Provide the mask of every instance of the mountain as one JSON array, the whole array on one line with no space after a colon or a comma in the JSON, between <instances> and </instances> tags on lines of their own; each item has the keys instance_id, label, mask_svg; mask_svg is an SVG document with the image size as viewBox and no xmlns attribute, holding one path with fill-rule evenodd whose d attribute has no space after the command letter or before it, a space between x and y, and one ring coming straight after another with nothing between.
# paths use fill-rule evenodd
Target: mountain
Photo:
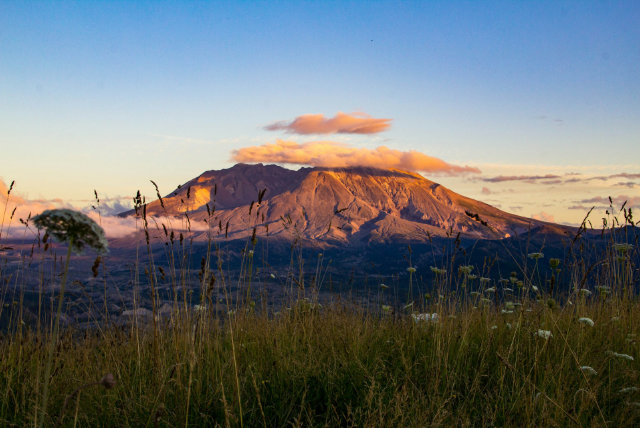
<instances>
[{"instance_id":1,"label":"mountain","mask_svg":"<svg viewBox=\"0 0 640 428\"><path fill-rule=\"evenodd\" d=\"M252 164L238 164L228 169L208 171L180 186L172 193L150 203L146 207L147 215L160 217L188 215L190 220L208 221L218 236L223 235L230 240L244 238L252 235L277 237L289 239L296 238L311 242L316 246L337 246L376 243L427 242L436 237L456 237L486 240L498 240L532 232L554 235L566 235L572 228L510 214L482 202L465 197L416 173L398 170L363 167L337 168L302 168L296 171L274 165ZM129 211L121 215L133 215L135 211Z\"/></svg>"}]
</instances>

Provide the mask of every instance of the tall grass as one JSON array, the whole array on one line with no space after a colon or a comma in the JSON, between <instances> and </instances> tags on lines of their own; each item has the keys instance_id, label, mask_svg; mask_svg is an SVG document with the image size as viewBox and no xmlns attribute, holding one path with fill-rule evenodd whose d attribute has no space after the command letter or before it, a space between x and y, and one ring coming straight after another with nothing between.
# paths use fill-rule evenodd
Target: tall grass
<instances>
[{"instance_id":1,"label":"tall grass","mask_svg":"<svg viewBox=\"0 0 640 428\"><path fill-rule=\"evenodd\" d=\"M247 241L239 277L232 280L222 262L223 245L214 238L225 230L209 210L210 239L197 276L200 289L190 294L191 254L189 235L158 224L168 265L161 269L154 257L150 226L142 197L136 202L143 239L131 273L135 300L130 303L133 315L125 325L97 315L91 329L68 325L57 335L54 319L38 313L37 324L23 318L25 276L31 268L28 254L16 272L1 264L2 308L9 320L0 340L0 426L31 426L43 421L46 426L515 426L631 426L640 424L640 307L638 300L637 244L624 226L634 220L610 221L603 230L610 240L604 253L576 238L562 262L535 255L541 248L513 256L522 268L497 282L489 278L487 266L460 266L451 259L433 269L432 281L421 283L412 263L404 274L408 295L400 301L386 298L387 284L366 304L344 300L320 304L317 292L323 285L327 264L320 258L308 263L316 269L306 282L301 248L292 245L290 274L282 280L289 296L279 307L254 302L263 293L251 281L255 274L254 251L261 242L255 235ZM39 303L46 306L47 291L59 281L58 258L42 245L42 260L51 258L51 264L39 263ZM165 284L172 290L170 310L163 313L159 289ZM151 316L145 318L140 306L144 295L150 300ZM42 381L52 343L55 339L50 374ZM184 224L178 229L189 231L189 212L186 200ZM45 407L41 399L44 385L50 385Z\"/></svg>"}]
</instances>

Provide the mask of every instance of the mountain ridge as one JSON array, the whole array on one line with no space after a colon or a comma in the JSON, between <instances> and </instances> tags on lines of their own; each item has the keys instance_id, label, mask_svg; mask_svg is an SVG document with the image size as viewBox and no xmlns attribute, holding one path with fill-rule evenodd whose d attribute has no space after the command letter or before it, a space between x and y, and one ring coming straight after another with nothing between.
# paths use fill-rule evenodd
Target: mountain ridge
<instances>
[{"instance_id":1,"label":"mountain ridge","mask_svg":"<svg viewBox=\"0 0 640 428\"><path fill-rule=\"evenodd\" d=\"M461 195L414 172L361 166L357 167L304 167L297 170L286 169L277 165L245 164L240 163L226 169L206 171L162 198L146 204L146 214L153 216L180 216L187 213L190 219L207 221L220 232L224 229L226 239L237 239L253 234L254 229L261 235L294 237L329 245L352 244L374 242L426 242L433 237L456 237L479 239L502 239L534 230L556 234L567 234L573 228L510 214L485 203ZM121 216L133 215L134 211L128 211Z\"/></svg>"}]
</instances>

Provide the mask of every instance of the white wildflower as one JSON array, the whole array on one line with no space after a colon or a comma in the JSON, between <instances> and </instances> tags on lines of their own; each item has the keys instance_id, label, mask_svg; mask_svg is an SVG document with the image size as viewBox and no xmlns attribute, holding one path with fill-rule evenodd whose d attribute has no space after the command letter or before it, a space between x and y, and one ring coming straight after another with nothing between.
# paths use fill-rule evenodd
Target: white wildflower
<instances>
[{"instance_id":1,"label":"white wildflower","mask_svg":"<svg viewBox=\"0 0 640 428\"><path fill-rule=\"evenodd\" d=\"M484 284L488 283L492 280L490 278L484 277L480 277L479 281Z\"/></svg>"},{"instance_id":2,"label":"white wildflower","mask_svg":"<svg viewBox=\"0 0 640 428\"><path fill-rule=\"evenodd\" d=\"M499 327L497 325L493 325L492 327L491 325L491 330L495 330Z\"/></svg>"},{"instance_id":3,"label":"white wildflower","mask_svg":"<svg viewBox=\"0 0 640 428\"><path fill-rule=\"evenodd\" d=\"M609 351L607 353L617 358L624 359L630 361L634 361L634 357L628 354L620 353Z\"/></svg>"},{"instance_id":4,"label":"white wildflower","mask_svg":"<svg viewBox=\"0 0 640 428\"><path fill-rule=\"evenodd\" d=\"M46 233L52 236L58 241L63 242L70 243L72 251L78 254L81 253L85 246L91 247L100 253L108 253L108 243L105 236L104 231L97 223L84 214L70 209L54 209L52 210L47 210L32 219L38 229L45 229Z\"/></svg>"},{"instance_id":5,"label":"white wildflower","mask_svg":"<svg viewBox=\"0 0 640 428\"><path fill-rule=\"evenodd\" d=\"M537 334L537 336L547 340L553 336L552 332L548 330L539 329L536 334Z\"/></svg>"},{"instance_id":6,"label":"white wildflower","mask_svg":"<svg viewBox=\"0 0 640 428\"><path fill-rule=\"evenodd\" d=\"M591 319L587 317L582 317L578 319L578 322L589 326L592 327L594 326L594 321Z\"/></svg>"},{"instance_id":7,"label":"white wildflower","mask_svg":"<svg viewBox=\"0 0 640 428\"><path fill-rule=\"evenodd\" d=\"M436 274L437 275L442 275L446 274L447 271L448 270L439 268L432 266L430 268L432 272Z\"/></svg>"},{"instance_id":8,"label":"white wildflower","mask_svg":"<svg viewBox=\"0 0 640 428\"><path fill-rule=\"evenodd\" d=\"M620 253L625 253L633 249L633 245L626 243L617 243L613 245L613 246L616 251Z\"/></svg>"},{"instance_id":9,"label":"white wildflower","mask_svg":"<svg viewBox=\"0 0 640 428\"><path fill-rule=\"evenodd\" d=\"M380 286L380 288L384 290L389 288L389 286L383 283L381 283Z\"/></svg>"},{"instance_id":10,"label":"white wildflower","mask_svg":"<svg viewBox=\"0 0 640 428\"><path fill-rule=\"evenodd\" d=\"M587 297L593 294L592 293L590 290L583 288L581 289L580 290L580 294L581 294L586 297Z\"/></svg>"},{"instance_id":11,"label":"white wildflower","mask_svg":"<svg viewBox=\"0 0 640 428\"><path fill-rule=\"evenodd\" d=\"M405 270L408 270L406 271L410 273L414 273L416 272L416 268L414 267L409 267Z\"/></svg>"},{"instance_id":12,"label":"white wildflower","mask_svg":"<svg viewBox=\"0 0 640 428\"><path fill-rule=\"evenodd\" d=\"M629 393L636 392L640 391L640 389L637 387L633 386L631 387L626 387L619 390L619 393Z\"/></svg>"},{"instance_id":13,"label":"white wildflower","mask_svg":"<svg viewBox=\"0 0 640 428\"><path fill-rule=\"evenodd\" d=\"M485 292L490 293L494 293L496 292L496 288L495 287L492 287L485 289Z\"/></svg>"},{"instance_id":14,"label":"white wildflower","mask_svg":"<svg viewBox=\"0 0 640 428\"><path fill-rule=\"evenodd\" d=\"M540 252L533 252L535 253L530 253L528 254L528 258L538 260L536 259L544 258L544 254Z\"/></svg>"},{"instance_id":15,"label":"white wildflower","mask_svg":"<svg viewBox=\"0 0 640 428\"><path fill-rule=\"evenodd\" d=\"M417 314L415 313L411 315L415 322L428 321L437 322L438 320L438 314L436 313L428 314L430 313L419 313Z\"/></svg>"},{"instance_id":16,"label":"white wildflower","mask_svg":"<svg viewBox=\"0 0 640 428\"><path fill-rule=\"evenodd\" d=\"M512 314L515 312L512 310L502 309L501 312L503 314Z\"/></svg>"},{"instance_id":17,"label":"white wildflower","mask_svg":"<svg viewBox=\"0 0 640 428\"><path fill-rule=\"evenodd\" d=\"M592 367L588 366L581 366L580 369L583 372L592 375L596 375L598 374Z\"/></svg>"},{"instance_id":18,"label":"white wildflower","mask_svg":"<svg viewBox=\"0 0 640 428\"><path fill-rule=\"evenodd\" d=\"M473 269L474 267L471 265L462 265L464 266L459 266L459 271L462 275L463 274L469 275Z\"/></svg>"}]
</instances>

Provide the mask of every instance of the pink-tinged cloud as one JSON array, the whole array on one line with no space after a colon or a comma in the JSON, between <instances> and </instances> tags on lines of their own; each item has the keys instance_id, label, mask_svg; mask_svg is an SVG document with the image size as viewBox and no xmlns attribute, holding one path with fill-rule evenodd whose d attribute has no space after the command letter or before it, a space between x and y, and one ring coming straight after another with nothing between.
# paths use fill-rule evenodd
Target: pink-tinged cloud
<instances>
[{"instance_id":1,"label":"pink-tinged cloud","mask_svg":"<svg viewBox=\"0 0 640 428\"><path fill-rule=\"evenodd\" d=\"M560 177L559 175L547 174L546 175L514 176L499 176L488 178L483 178L482 181L489 182L495 182L518 181L523 181L532 183L541 180L555 180L552 182L544 182L541 184L557 184Z\"/></svg>"},{"instance_id":2,"label":"pink-tinged cloud","mask_svg":"<svg viewBox=\"0 0 640 428\"><path fill-rule=\"evenodd\" d=\"M452 165L442 160L416 151L402 151L390 149L384 146L380 146L375 149L349 147L345 144L328 141L311 142L302 144L290 141L278 140L274 143L242 148L232 152L233 161L250 163L257 162L294 164L324 167L340 167L365 166L388 169L393 168L403 170L450 174L477 173L481 171L475 167Z\"/></svg>"},{"instance_id":3,"label":"pink-tinged cloud","mask_svg":"<svg viewBox=\"0 0 640 428\"><path fill-rule=\"evenodd\" d=\"M534 219L543 221L548 222L555 223L555 220L553 215L543 211L540 212L532 215L531 217Z\"/></svg>"},{"instance_id":4,"label":"pink-tinged cloud","mask_svg":"<svg viewBox=\"0 0 640 428\"><path fill-rule=\"evenodd\" d=\"M332 134L336 133L359 134L372 134L384 131L390 127L391 119L378 118L374 118L362 113L357 113L349 114L338 112L334 118L326 118L321 114L308 114L300 116L290 122L282 121L271 124L264 128L268 130L283 130L291 133L302 134Z\"/></svg>"},{"instance_id":5,"label":"pink-tinged cloud","mask_svg":"<svg viewBox=\"0 0 640 428\"><path fill-rule=\"evenodd\" d=\"M28 238L36 233L36 228L30 223L28 229L21 220L25 221L48 209L64 208L79 209L59 199L43 200L30 200L20 196L15 187L7 199L8 186L0 178L0 220L6 206L6 211L1 238ZM115 198L101 197L101 203L99 208L101 215L94 208L86 207L80 210L102 226L108 238L119 238L127 236L140 230L140 225L136 223L136 219L131 217L121 218L111 214L115 214L128 207L122 204L122 198ZM174 224L174 219L161 217L148 217L150 226L159 230L163 223L168 226ZM191 220L191 231L198 232L207 231L209 226L205 223Z\"/></svg>"},{"instance_id":6,"label":"pink-tinged cloud","mask_svg":"<svg viewBox=\"0 0 640 428\"><path fill-rule=\"evenodd\" d=\"M614 208L620 208L626 201L626 207L640 207L640 196L617 195L619 196L612 197ZM589 203L598 204L602 206L610 206L610 201L608 197L592 197L594 198L584 199L579 201L575 201L576 203L587 204Z\"/></svg>"}]
</instances>

